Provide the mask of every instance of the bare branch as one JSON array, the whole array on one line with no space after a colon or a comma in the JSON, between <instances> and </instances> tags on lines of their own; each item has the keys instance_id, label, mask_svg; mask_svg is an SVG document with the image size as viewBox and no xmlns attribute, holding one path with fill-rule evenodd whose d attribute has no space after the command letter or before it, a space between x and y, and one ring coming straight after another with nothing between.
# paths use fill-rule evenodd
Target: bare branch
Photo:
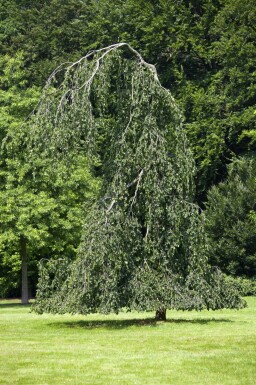
<instances>
[{"instance_id":1,"label":"bare branch","mask_svg":"<svg viewBox=\"0 0 256 385\"><path fill-rule=\"evenodd\" d=\"M131 203L130 210L130 211L132 210L132 206L134 205L137 195L140 183L144 170L142 169L139 174L137 179L137 183L135 192Z\"/></svg>"},{"instance_id":2,"label":"bare branch","mask_svg":"<svg viewBox=\"0 0 256 385\"><path fill-rule=\"evenodd\" d=\"M116 202L116 199L113 199L110 205L106 211L106 215L107 214L111 211L114 206Z\"/></svg>"}]
</instances>

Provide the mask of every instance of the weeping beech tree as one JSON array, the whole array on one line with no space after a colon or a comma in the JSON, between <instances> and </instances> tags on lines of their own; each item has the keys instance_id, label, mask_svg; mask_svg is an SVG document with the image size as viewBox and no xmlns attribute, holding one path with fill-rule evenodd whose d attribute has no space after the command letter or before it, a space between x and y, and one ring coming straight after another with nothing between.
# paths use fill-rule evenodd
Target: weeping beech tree
<instances>
[{"instance_id":1,"label":"weeping beech tree","mask_svg":"<svg viewBox=\"0 0 256 385\"><path fill-rule=\"evenodd\" d=\"M91 171L101 175L102 183L100 194L85 215L85 223L78 258L71 263L66 259L41 262L37 296L34 308L37 312L79 313L104 312L117 312L122 309L155 310L158 318L165 319L167 309L217 309L225 307L238 308L243 307L244 303L235 291L227 286L220 271L210 269L207 260L207 250L203 227L203 218L193 201L194 193L193 180L194 164L182 125L182 116L170 92L161 86L154 66L145 62L139 53L126 43L120 43L90 53L74 63L65 63L56 69L48 80L36 112L31 118L31 135L34 153L56 159L60 156L72 162L69 156L70 150L85 151L91 161Z\"/></svg>"}]
</instances>

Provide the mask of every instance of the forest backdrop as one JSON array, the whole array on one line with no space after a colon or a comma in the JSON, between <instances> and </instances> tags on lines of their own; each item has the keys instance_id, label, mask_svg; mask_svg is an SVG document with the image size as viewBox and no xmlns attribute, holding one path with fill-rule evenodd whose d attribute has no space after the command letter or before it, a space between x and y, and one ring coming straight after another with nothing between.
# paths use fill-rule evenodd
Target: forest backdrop
<instances>
[{"instance_id":1,"label":"forest backdrop","mask_svg":"<svg viewBox=\"0 0 256 385\"><path fill-rule=\"evenodd\" d=\"M256 6L254 0L198 0L194 1L168 0L145 1L139 0L37 0L0 0L0 133L1 137L0 174L0 296L19 296L21 287L21 265L28 262L30 290L34 296L37 279L37 262L42 258L67 256L71 259L75 258L80 241L85 209L96 197L101 184L100 165L94 167L100 171L93 176L90 174L85 155L73 153L73 166L68 168L65 162L54 165L48 159L29 159L21 145L27 135L26 118L37 104L43 87L51 72L61 63L78 59L89 51L119 42L127 42L140 52L146 61L156 66L162 84L171 91L184 115L185 127L197 166L196 183L196 196L199 204L206 214L206 222L212 264L220 267L224 272L233 276L256 277L256 164L255 160L256 140L255 122L256 118Z\"/></svg>"}]
</instances>

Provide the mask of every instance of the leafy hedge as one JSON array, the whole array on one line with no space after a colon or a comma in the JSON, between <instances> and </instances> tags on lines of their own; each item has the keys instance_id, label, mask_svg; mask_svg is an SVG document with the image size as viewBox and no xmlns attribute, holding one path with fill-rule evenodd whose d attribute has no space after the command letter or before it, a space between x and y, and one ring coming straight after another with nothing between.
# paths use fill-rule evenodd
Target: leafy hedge
<instances>
[{"instance_id":1,"label":"leafy hedge","mask_svg":"<svg viewBox=\"0 0 256 385\"><path fill-rule=\"evenodd\" d=\"M226 276L226 279L227 283L234 285L234 287L238 290L240 295L243 296L256 296L256 279L250 279L242 277L238 277Z\"/></svg>"}]
</instances>

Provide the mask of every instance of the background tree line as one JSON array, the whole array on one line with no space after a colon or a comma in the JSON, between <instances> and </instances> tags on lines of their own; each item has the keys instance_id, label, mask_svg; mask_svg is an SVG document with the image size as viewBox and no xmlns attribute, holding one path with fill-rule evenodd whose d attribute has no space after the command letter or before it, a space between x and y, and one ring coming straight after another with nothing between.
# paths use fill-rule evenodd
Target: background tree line
<instances>
[{"instance_id":1,"label":"background tree line","mask_svg":"<svg viewBox=\"0 0 256 385\"><path fill-rule=\"evenodd\" d=\"M197 166L196 187L198 204L206 210L207 224L212 261L229 274L255 277L256 269L256 209L255 192L256 166L254 161L256 145L255 123L256 67L255 47L256 37L256 7L253 0L207 0L191 1L171 0L167 1L103 0L41 0L36 2L29 0L0 0L0 49L1 53L0 78L0 132L2 144L0 162L1 166L0 217L0 295L18 295L21 285L21 254L25 253L29 263L30 285L33 294L37 278L37 261L42 258L67 256L73 259L80 241L83 217L84 203L96 199L101 173L96 179L89 172L85 155L73 154L74 163L71 170L64 162L56 167L50 162L34 159L32 166L21 145L26 137L26 126L25 119L38 102L43 85L53 69L63 62L75 60L89 51L117 42L127 42L140 52L146 60L156 66L162 84L172 92L184 115L186 130ZM101 152L107 151L102 144Z\"/></svg>"}]
</instances>

